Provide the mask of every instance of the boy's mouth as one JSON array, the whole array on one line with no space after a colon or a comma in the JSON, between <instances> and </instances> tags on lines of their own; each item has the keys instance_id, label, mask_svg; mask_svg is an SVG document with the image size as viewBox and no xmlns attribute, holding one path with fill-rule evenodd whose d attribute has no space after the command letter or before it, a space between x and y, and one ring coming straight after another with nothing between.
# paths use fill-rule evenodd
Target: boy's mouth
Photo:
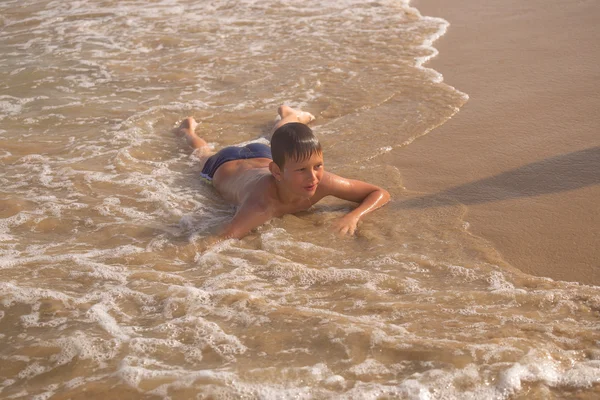
<instances>
[{"instance_id":1,"label":"boy's mouth","mask_svg":"<svg viewBox=\"0 0 600 400\"><path fill-rule=\"evenodd\" d=\"M310 192L315 190L317 186L317 183L314 184L309 186L305 186L304 188L305 190Z\"/></svg>"}]
</instances>

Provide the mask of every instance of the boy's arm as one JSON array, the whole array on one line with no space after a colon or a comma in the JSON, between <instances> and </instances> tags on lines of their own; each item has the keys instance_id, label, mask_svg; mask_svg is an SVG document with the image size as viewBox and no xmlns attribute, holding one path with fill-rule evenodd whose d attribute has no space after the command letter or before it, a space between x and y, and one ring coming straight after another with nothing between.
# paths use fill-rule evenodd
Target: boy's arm
<instances>
[{"instance_id":1,"label":"boy's arm","mask_svg":"<svg viewBox=\"0 0 600 400\"><path fill-rule=\"evenodd\" d=\"M253 201L245 201L240 207L233 218L223 229L219 236L221 240L233 238L240 239L248 234L253 229L261 225L270 220L273 216L267 205L258 203Z\"/></svg>"},{"instance_id":2,"label":"boy's arm","mask_svg":"<svg viewBox=\"0 0 600 400\"><path fill-rule=\"evenodd\" d=\"M389 194L386 190L374 185L361 181L344 178L331 173L326 172L319 186L323 186L324 191L324 195L332 195L338 198L359 203L359 206L347 214L338 221L336 226L340 233L345 234L345 233L354 234L358 221L365 215L379 208L388 202L390 198Z\"/></svg>"}]
</instances>

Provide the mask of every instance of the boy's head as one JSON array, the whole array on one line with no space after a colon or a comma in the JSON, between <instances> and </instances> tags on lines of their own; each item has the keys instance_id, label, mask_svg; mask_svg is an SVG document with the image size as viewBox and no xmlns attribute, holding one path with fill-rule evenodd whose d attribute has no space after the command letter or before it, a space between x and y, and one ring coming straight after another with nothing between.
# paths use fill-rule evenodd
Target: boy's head
<instances>
[{"instance_id":1,"label":"boy's head","mask_svg":"<svg viewBox=\"0 0 600 400\"><path fill-rule=\"evenodd\" d=\"M305 124L293 122L295 123L288 123L278 128L273 134L271 140L271 151L274 162L282 171L287 160L301 161L309 158L314 154L322 154L322 147L318 140L314 135L311 129Z\"/></svg>"},{"instance_id":2,"label":"boy's head","mask_svg":"<svg viewBox=\"0 0 600 400\"><path fill-rule=\"evenodd\" d=\"M321 145L309 127L301 123L287 123L276 130L271 139L271 149L273 161L269 166L270 171L278 183L279 187L296 196L307 197L314 195L321 180L324 175L323 158Z\"/></svg>"}]
</instances>

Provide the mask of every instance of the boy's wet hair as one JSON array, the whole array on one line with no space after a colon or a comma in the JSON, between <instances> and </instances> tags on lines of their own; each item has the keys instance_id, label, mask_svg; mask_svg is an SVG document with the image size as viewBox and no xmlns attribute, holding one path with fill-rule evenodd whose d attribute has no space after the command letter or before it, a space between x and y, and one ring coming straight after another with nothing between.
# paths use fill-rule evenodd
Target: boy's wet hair
<instances>
[{"instance_id":1,"label":"boy's wet hair","mask_svg":"<svg viewBox=\"0 0 600 400\"><path fill-rule=\"evenodd\" d=\"M271 149L273 160L282 170L286 159L292 159L298 161L304 160L310 158L313 154L322 152L322 147L310 128L305 124L293 122L294 123L288 123L278 128L273 134L271 140Z\"/></svg>"}]
</instances>

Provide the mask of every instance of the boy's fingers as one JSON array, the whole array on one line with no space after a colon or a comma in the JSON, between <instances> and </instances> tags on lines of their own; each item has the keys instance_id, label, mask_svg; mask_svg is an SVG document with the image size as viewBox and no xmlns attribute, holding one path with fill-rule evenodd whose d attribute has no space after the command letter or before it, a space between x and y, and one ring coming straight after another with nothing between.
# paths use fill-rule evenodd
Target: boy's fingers
<instances>
[{"instance_id":1,"label":"boy's fingers","mask_svg":"<svg viewBox=\"0 0 600 400\"><path fill-rule=\"evenodd\" d=\"M356 231L356 227L348 226L343 226L339 231L340 234L344 235L349 234L347 235L353 236L354 235Z\"/></svg>"}]
</instances>

